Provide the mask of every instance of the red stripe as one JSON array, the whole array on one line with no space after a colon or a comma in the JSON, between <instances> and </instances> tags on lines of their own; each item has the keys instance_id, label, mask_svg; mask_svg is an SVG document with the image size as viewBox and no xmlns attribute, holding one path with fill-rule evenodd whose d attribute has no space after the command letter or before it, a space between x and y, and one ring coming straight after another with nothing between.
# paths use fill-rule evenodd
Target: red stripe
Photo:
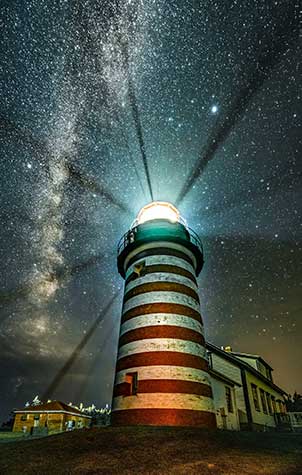
<instances>
[{"instance_id":1,"label":"red stripe","mask_svg":"<svg viewBox=\"0 0 302 475\"><path fill-rule=\"evenodd\" d=\"M216 428L216 418L214 413L205 411L201 411L178 409L133 409L129 410L114 411L113 409L111 420L113 425L146 425L169 426L199 426L214 429Z\"/></svg>"},{"instance_id":2,"label":"red stripe","mask_svg":"<svg viewBox=\"0 0 302 475\"><path fill-rule=\"evenodd\" d=\"M174 393L191 394L203 396L213 398L211 387L203 383L191 381L178 380L160 379L151 379L149 380L138 380L137 394L142 393ZM129 396L129 389L130 385L124 381L123 383L117 384L114 388L113 397L124 396Z\"/></svg>"},{"instance_id":3,"label":"red stripe","mask_svg":"<svg viewBox=\"0 0 302 475\"><path fill-rule=\"evenodd\" d=\"M206 343L202 334L196 331L186 328L177 326L167 325L157 325L155 326L143 327L131 330L122 335L119 340L119 347L131 342L140 340L144 339L159 338L172 338L186 340L197 343L203 345Z\"/></svg>"},{"instance_id":4,"label":"red stripe","mask_svg":"<svg viewBox=\"0 0 302 475\"><path fill-rule=\"evenodd\" d=\"M128 320L137 316L149 314L154 313L161 313L176 314L189 317L194 319L202 323L202 319L200 313L193 309L185 305L178 304L172 303L150 303L148 304L143 304L133 308L125 312L122 316L122 323Z\"/></svg>"},{"instance_id":5,"label":"red stripe","mask_svg":"<svg viewBox=\"0 0 302 475\"><path fill-rule=\"evenodd\" d=\"M198 356L185 353L166 351L159 351L157 352L149 352L139 353L120 358L117 362L116 368L116 372L126 369L130 369L135 367L146 366L165 366L169 365L174 366L178 366L192 368L208 371L208 364L207 360L203 358Z\"/></svg>"},{"instance_id":6,"label":"red stripe","mask_svg":"<svg viewBox=\"0 0 302 475\"><path fill-rule=\"evenodd\" d=\"M175 292L188 296L192 298L199 303L199 299L198 295L194 290L189 287L185 285L180 283L168 282L156 281L158 282L145 283L137 286L126 292L124 299L124 303L130 299L138 295L145 294L156 291Z\"/></svg>"}]
</instances>

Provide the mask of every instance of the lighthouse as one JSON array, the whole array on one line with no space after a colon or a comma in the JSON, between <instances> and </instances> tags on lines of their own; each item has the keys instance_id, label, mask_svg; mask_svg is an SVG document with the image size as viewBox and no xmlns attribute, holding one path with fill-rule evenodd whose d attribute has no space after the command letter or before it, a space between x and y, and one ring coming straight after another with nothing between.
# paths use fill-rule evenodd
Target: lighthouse
<instances>
[{"instance_id":1,"label":"lighthouse","mask_svg":"<svg viewBox=\"0 0 302 475\"><path fill-rule=\"evenodd\" d=\"M112 425L200 426L215 429L216 423L212 392L208 368L203 325L196 278L203 268L203 252L201 243L197 235L188 227L178 211L172 204L164 202L153 202L141 209L131 228L121 239L118 249L118 271L125 280L124 294L112 405Z\"/></svg>"}]
</instances>

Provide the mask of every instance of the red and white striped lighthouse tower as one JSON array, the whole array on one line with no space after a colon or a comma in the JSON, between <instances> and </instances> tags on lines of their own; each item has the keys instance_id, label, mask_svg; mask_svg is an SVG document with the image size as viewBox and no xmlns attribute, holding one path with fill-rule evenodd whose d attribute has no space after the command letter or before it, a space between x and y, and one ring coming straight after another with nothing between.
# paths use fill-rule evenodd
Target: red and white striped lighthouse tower
<instances>
[{"instance_id":1,"label":"red and white striped lighthouse tower","mask_svg":"<svg viewBox=\"0 0 302 475\"><path fill-rule=\"evenodd\" d=\"M202 246L197 235L186 226L181 218L177 209L169 203L155 202L142 208L133 227L125 235L120 242L118 256L118 269L125 281L124 296L112 407L112 423L118 425L142 424L147 425L168 425L216 427L214 408L206 354L204 336L196 278L203 266Z\"/></svg>"}]
</instances>

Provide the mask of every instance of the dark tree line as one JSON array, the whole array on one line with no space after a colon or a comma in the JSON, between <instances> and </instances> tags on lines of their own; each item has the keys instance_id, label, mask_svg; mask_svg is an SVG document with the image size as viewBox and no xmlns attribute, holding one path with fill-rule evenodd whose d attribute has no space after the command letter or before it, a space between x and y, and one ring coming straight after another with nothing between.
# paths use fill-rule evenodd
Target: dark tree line
<instances>
[{"instance_id":1,"label":"dark tree line","mask_svg":"<svg viewBox=\"0 0 302 475\"><path fill-rule=\"evenodd\" d=\"M287 400L286 403L287 410L291 412L302 412L302 395L295 392L293 396L289 395Z\"/></svg>"}]
</instances>

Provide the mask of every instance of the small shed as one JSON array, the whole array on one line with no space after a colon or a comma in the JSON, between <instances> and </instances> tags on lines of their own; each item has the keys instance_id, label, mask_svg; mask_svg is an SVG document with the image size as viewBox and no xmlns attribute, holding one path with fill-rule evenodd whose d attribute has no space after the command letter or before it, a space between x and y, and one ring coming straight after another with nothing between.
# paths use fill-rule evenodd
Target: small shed
<instances>
[{"instance_id":1,"label":"small shed","mask_svg":"<svg viewBox=\"0 0 302 475\"><path fill-rule=\"evenodd\" d=\"M74 407L59 401L52 401L47 403L26 407L22 409L14 411L15 417L14 419L13 432L21 432L35 434L62 432L68 430L83 428L89 427L91 422L91 416L84 413Z\"/></svg>"}]
</instances>

